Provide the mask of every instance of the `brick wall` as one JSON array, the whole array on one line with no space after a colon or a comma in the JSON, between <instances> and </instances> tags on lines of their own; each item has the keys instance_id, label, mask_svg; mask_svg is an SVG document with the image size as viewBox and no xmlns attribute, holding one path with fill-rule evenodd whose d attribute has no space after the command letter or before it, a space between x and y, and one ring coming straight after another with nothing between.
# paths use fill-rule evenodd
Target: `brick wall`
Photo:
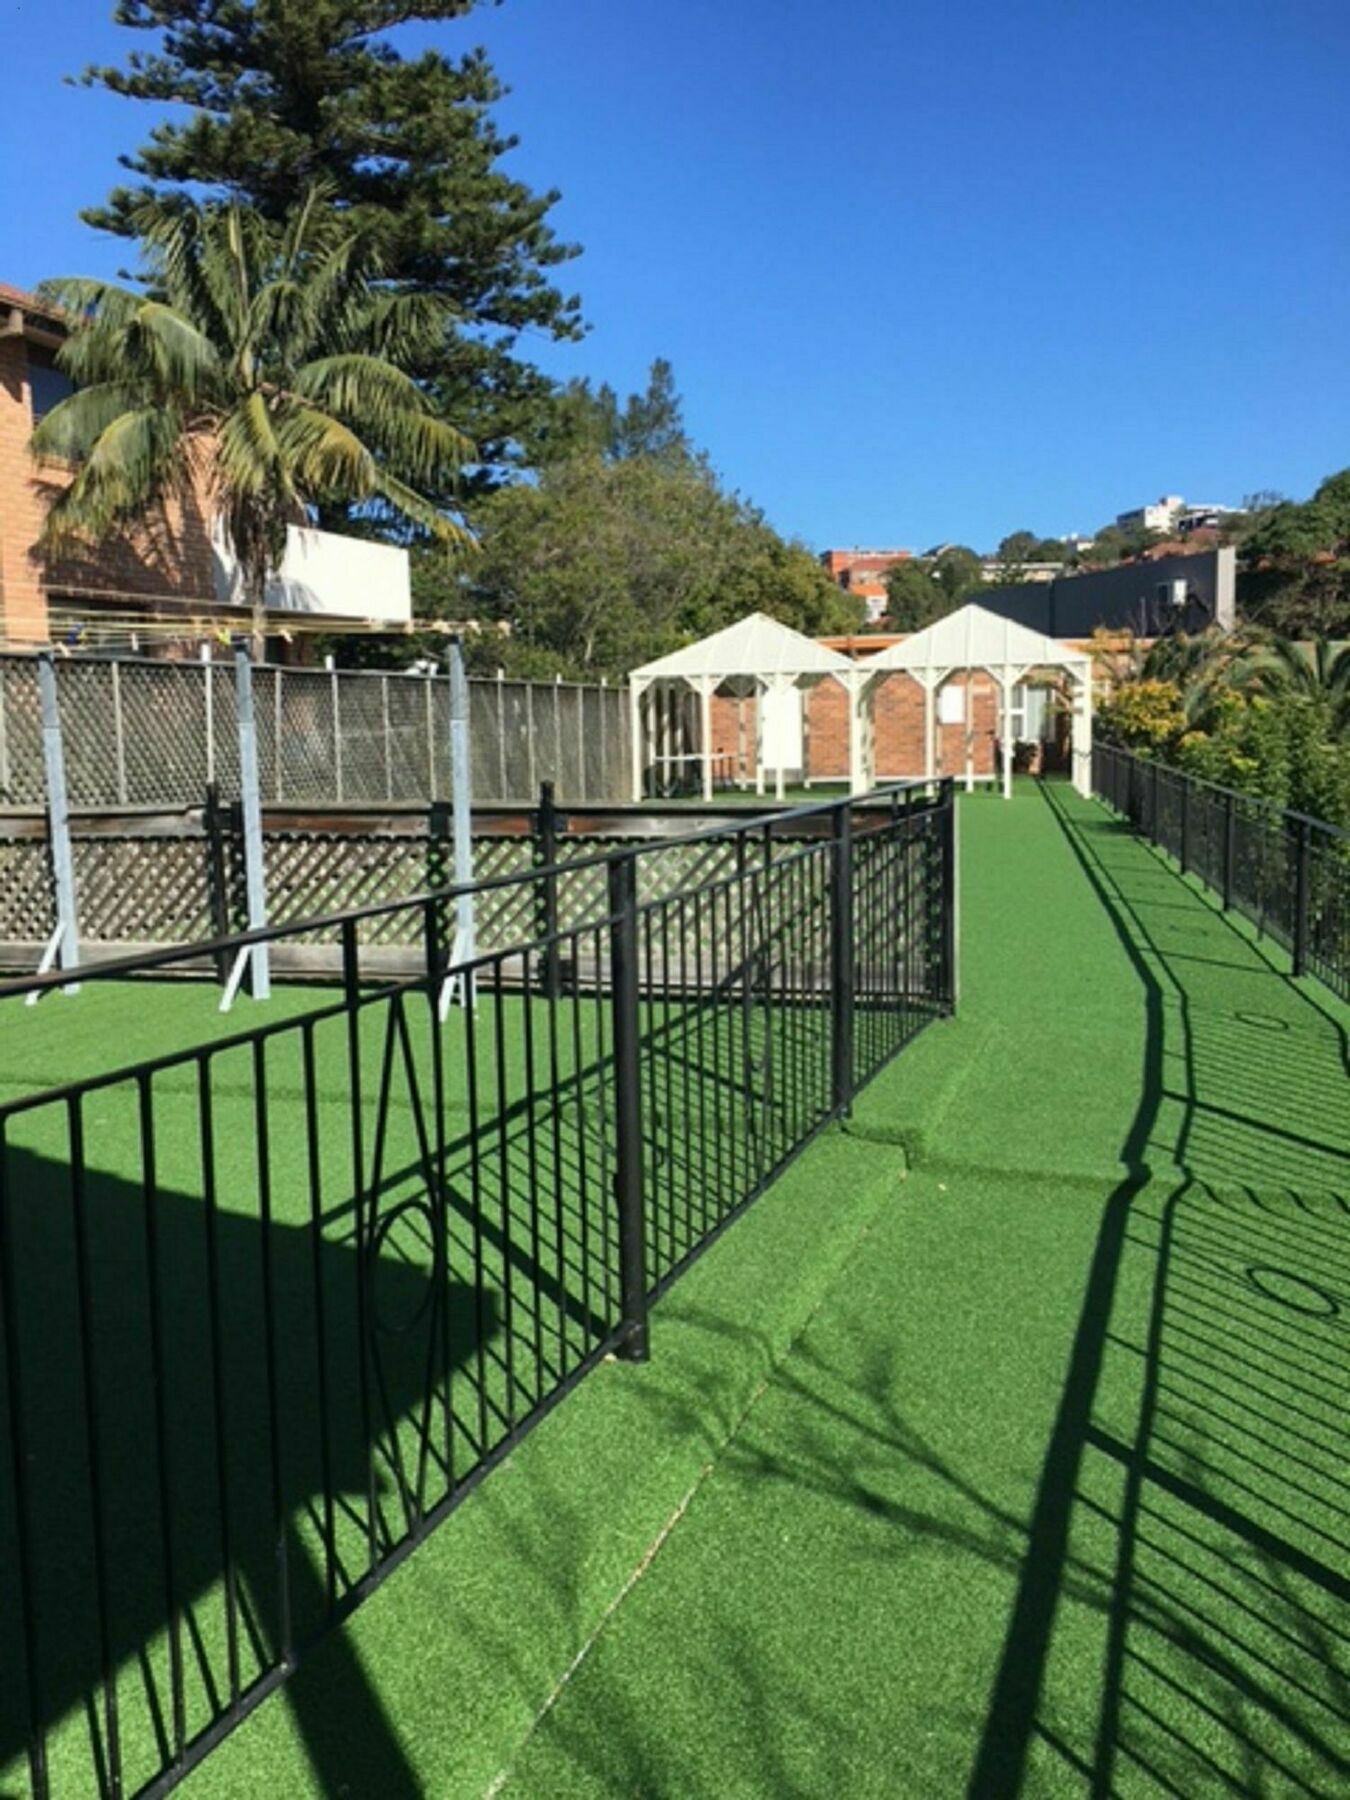
<instances>
[{"instance_id":1,"label":"brick wall","mask_svg":"<svg viewBox=\"0 0 1350 1800\"><path fill-rule=\"evenodd\" d=\"M38 643L46 640L46 607L41 574L32 554L44 516L43 504L33 482L33 469L27 446L31 430L31 415L27 382L27 347L22 337L0 338L0 634L18 643Z\"/></svg>"},{"instance_id":2,"label":"brick wall","mask_svg":"<svg viewBox=\"0 0 1350 1800\"><path fill-rule=\"evenodd\" d=\"M214 587L205 480L198 462L185 486L144 523L115 533L93 550L68 554L44 568L36 549L48 508L72 476L58 464L35 465L27 448L32 429L26 340L14 337L0 340L0 638L19 645L40 644L49 639L47 596L67 593L134 602L160 598L213 603Z\"/></svg>"},{"instance_id":3,"label":"brick wall","mask_svg":"<svg viewBox=\"0 0 1350 1800\"><path fill-rule=\"evenodd\" d=\"M924 689L912 676L897 671L873 687L875 769L878 777L921 776L924 772ZM805 703L807 773L812 780L847 780L849 769L848 696L840 682L829 677L807 690ZM712 701L713 752L728 754L732 761L716 765L719 780L738 767L751 778L755 770L755 702L717 694ZM974 732L971 754L972 769L978 777L997 774L998 694L990 677L978 672L970 677ZM959 724L937 725L937 775L962 776L965 770L965 727ZM744 764L737 764L738 719L744 722ZM953 676L948 686L965 687L966 675Z\"/></svg>"}]
</instances>

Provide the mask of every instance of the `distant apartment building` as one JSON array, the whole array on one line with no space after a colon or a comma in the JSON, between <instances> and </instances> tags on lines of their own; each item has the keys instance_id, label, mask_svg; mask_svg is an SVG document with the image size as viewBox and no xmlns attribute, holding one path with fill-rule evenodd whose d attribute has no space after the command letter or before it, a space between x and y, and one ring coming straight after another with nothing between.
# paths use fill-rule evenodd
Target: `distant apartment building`
<instances>
[{"instance_id":1,"label":"distant apartment building","mask_svg":"<svg viewBox=\"0 0 1350 1800\"><path fill-rule=\"evenodd\" d=\"M1122 531L1158 531L1169 535L1176 529L1178 521L1185 508L1185 503L1181 496L1163 495L1155 502L1120 513L1116 518L1116 526Z\"/></svg>"},{"instance_id":2,"label":"distant apartment building","mask_svg":"<svg viewBox=\"0 0 1350 1800\"><path fill-rule=\"evenodd\" d=\"M180 647L250 626L236 565L213 513L208 483L190 476L147 520L112 534L95 548L54 561L41 556L38 546L47 511L72 474L63 463L35 463L28 447L34 427L71 389L55 358L66 334L60 313L23 291L0 283L0 647L30 648L57 641L91 649ZM285 559L267 589L267 607L275 652L307 633L399 629L412 620L407 551L308 528L291 528Z\"/></svg>"},{"instance_id":3,"label":"distant apartment building","mask_svg":"<svg viewBox=\"0 0 1350 1800\"><path fill-rule=\"evenodd\" d=\"M1242 509L1213 503L1188 503L1179 496L1162 496L1157 502L1119 514L1115 522L1122 531L1156 531L1168 536L1186 537L1197 531L1219 529L1242 514Z\"/></svg>"},{"instance_id":4,"label":"distant apartment building","mask_svg":"<svg viewBox=\"0 0 1350 1800\"><path fill-rule=\"evenodd\" d=\"M862 599L866 603L868 622L875 623L883 617L886 609L886 574L895 563L910 559L913 553L907 549L828 549L820 553L820 559L830 576L842 589Z\"/></svg>"}]
</instances>

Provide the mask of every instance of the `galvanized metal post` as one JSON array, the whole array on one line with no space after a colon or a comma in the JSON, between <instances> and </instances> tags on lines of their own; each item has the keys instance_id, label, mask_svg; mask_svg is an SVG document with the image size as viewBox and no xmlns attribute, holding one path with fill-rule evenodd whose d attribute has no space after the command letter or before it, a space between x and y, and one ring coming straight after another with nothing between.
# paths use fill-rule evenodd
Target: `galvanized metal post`
<instances>
[{"instance_id":1,"label":"galvanized metal post","mask_svg":"<svg viewBox=\"0 0 1350 1800\"><path fill-rule=\"evenodd\" d=\"M615 1073L616 1193L619 1226L621 1314L624 1334L618 1353L628 1361L645 1361L649 1357L640 1094L641 1081L639 1008L640 986L637 915L637 859L632 851L614 856L607 869L610 918L612 1034Z\"/></svg>"},{"instance_id":2,"label":"galvanized metal post","mask_svg":"<svg viewBox=\"0 0 1350 1800\"><path fill-rule=\"evenodd\" d=\"M1310 915L1310 835L1308 821L1301 818L1298 823L1295 899L1295 914L1293 940L1293 975L1300 976L1307 972L1311 920Z\"/></svg>"},{"instance_id":3,"label":"galvanized metal post","mask_svg":"<svg viewBox=\"0 0 1350 1800\"><path fill-rule=\"evenodd\" d=\"M79 933L58 691L54 664L50 652L43 652L38 659L38 678L47 800L47 815L56 915L55 931L49 947L62 968L76 968L79 963ZM64 990L70 994L79 991L73 984Z\"/></svg>"},{"instance_id":4,"label":"galvanized metal post","mask_svg":"<svg viewBox=\"0 0 1350 1800\"><path fill-rule=\"evenodd\" d=\"M235 656L236 713L238 730L245 881L249 930L263 930L267 923L265 864L251 662L247 651L240 647ZM254 999L262 1000L270 997L270 953L267 944L259 944L250 950L251 992Z\"/></svg>"},{"instance_id":5,"label":"galvanized metal post","mask_svg":"<svg viewBox=\"0 0 1350 1800\"><path fill-rule=\"evenodd\" d=\"M462 890L456 898L456 925L450 967L472 961L475 954L474 899L470 889L473 879L472 817L469 712L470 697L461 641L456 637L450 640L448 654L450 783L451 789L454 885ZM461 1000L467 1003L473 976L457 976L452 973L443 985L439 1005L440 1018L446 1017L453 987L458 986Z\"/></svg>"},{"instance_id":6,"label":"galvanized metal post","mask_svg":"<svg viewBox=\"0 0 1350 1800\"><path fill-rule=\"evenodd\" d=\"M847 1115L853 1096L854 957L851 807L846 800L835 807L832 820L833 832L830 872L831 910L830 932L831 950L832 1098L836 1114Z\"/></svg>"}]
</instances>

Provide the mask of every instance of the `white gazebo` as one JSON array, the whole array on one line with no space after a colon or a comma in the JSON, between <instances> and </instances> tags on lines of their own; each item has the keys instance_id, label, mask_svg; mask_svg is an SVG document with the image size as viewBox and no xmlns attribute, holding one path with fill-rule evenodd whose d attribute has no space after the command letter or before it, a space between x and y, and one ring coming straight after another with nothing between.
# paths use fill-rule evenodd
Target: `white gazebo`
<instances>
[{"instance_id":1,"label":"white gazebo","mask_svg":"<svg viewBox=\"0 0 1350 1800\"><path fill-rule=\"evenodd\" d=\"M831 676L838 679L849 700L850 787L856 792L871 786L860 702L863 671L847 658L763 613L755 613L681 650L639 667L630 678L632 780L634 801L641 800L644 772L650 760L664 766L692 760L700 765L704 799L713 797L712 698L717 691L756 698L756 788L765 792L765 698L798 688L807 688ZM691 694L698 701L697 731L686 734L698 747L691 751L680 750L682 705ZM780 755L776 771L776 797L784 797L784 766Z\"/></svg>"},{"instance_id":2,"label":"white gazebo","mask_svg":"<svg viewBox=\"0 0 1350 1800\"><path fill-rule=\"evenodd\" d=\"M1003 786L1005 798L1011 794L1013 734L1012 729L1012 690L1034 671L1050 670L1068 679L1072 710L1071 745L1073 783L1081 793L1090 794L1092 730L1092 659L1089 653L1016 623L971 602L867 660L860 668L869 690L891 673L903 672L913 677L924 691L924 769L912 773L932 778L936 768L937 692L952 675L987 672L999 691L999 734L1003 749ZM974 785L968 701L965 778L968 791ZM861 693L856 696L853 711L861 713L867 702Z\"/></svg>"}]
</instances>

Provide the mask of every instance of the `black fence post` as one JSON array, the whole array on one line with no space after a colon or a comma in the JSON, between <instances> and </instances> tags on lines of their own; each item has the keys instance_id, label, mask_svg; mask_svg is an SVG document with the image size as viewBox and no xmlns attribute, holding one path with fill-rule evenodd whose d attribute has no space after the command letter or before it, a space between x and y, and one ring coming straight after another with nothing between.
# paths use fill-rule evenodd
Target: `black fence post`
<instances>
[{"instance_id":1,"label":"black fence post","mask_svg":"<svg viewBox=\"0 0 1350 1800\"><path fill-rule=\"evenodd\" d=\"M615 1184L619 1223L621 1312L624 1335L618 1353L628 1361L645 1361L649 1357L640 1093L641 1085L639 1010L640 984L637 915L637 861L635 852L622 852L608 864L613 1044L615 1082L616 1171Z\"/></svg>"},{"instance_id":2,"label":"black fence post","mask_svg":"<svg viewBox=\"0 0 1350 1800\"><path fill-rule=\"evenodd\" d=\"M1159 794L1160 786L1160 765L1156 759L1151 762L1152 773L1151 794L1151 814L1149 835L1155 846L1160 844Z\"/></svg>"},{"instance_id":3,"label":"black fence post","mask_svg":"<svg viewBox=\"0 0 1350 1800\"><path fill-rule=\"evenodd\" d=\"M957 994L957 907L958 903L955 783L949 778L943 782L941 790L941 857L942 861L941 904L942 911L941 926L942 959L940 999L944 1012L955 1013Z\"/></svg>"},{"instance_id":4,"label":"black fence post","mask_svg":"<svg viewBox=\"0 0 1350 1800\"><path fill-rule=\"evenodd\" d=\"M853 852L851 806L848 801L839 803L834 810L831 870L832 1103L837 1114L848 1115L853 1097L854 955L853 904Z\"/></svg>"},{"instance_id":5,"label":"black fence post","mask_svg":"<svg viewBox=\"0 0 1350 1800\"><path fill-rule=\"evenodd\" d=\"M220 802L218 786L215 782L208 784L203 812L203 825L206 841L208 898L213 937L223 938L231 935L231 910L226 858L226 822ZM230 960L229 952L217 949L213 958L218 982L223 985L228 981Z\"/></svg>"},{"instance_id":6,"label":"black fence post","mask_svg":"<svg viewBox=\"0 0 1350 1800\"><path fill-rule=\"evenodd\" d=\"M1307 820L1299 819L1297 831L1296 898L1293 943L1293 975L1298 976L1305 974L1307 969L1310 932L1310 835Z\"/></svg>"},{"instance_id":7,"label":"black fence post","mask_svg":"<svg viewBox=\"0 0 1350 1800\"><path fill-rule=\"evenodd\" d=\"M1180 792L1180 811L1179 856L1180 871L1183 875L1188 872L1190 843L1190 805L1191 783L1184 775L1179 778Z\"/></svg>"},{"instance_id":8,"label":"black fence post","mask_svg":"<svg viewBox=\"0 0 1350 1800\"><path fill-rule=\"evenodd\" d=\"M561 958L558 940L558 880L556 872L558 827L559 822L553 781L541 783L538 809L536 814L534 839L536 866L543 871L536 882L536 930L544 945L541 963L542 991L549 1000L557 999L561 992Z\"/></svg>"},{"instance_id":9,"label":"black fence post","mask_svg":"<svg viewBox=\"0 0 1350 1800\"><path fill-rule=\"evenodd\" d=\"M1223 871L1222 904L1224 912L1231 910L1233 900L1236 844L1236 816L1234 795L1229 791L1225 797Z\"/></svg>"}]
</instances>

